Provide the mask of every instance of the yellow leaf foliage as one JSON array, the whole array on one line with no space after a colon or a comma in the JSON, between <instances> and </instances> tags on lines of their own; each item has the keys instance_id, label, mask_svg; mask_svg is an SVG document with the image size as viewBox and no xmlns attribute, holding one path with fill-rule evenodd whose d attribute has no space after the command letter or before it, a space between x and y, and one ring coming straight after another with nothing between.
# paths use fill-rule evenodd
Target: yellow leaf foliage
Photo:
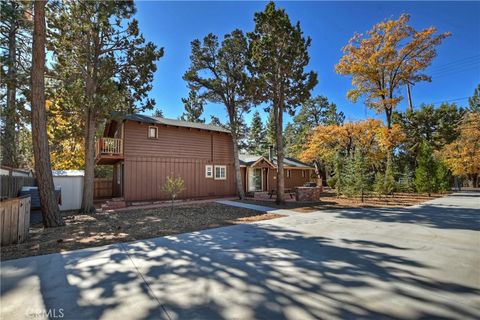
<instances>
[{"instance_id":1,"label":"yellow leaf foliage","mask_svg":"<svg viewBox=\"0 0 480 320\"><path fill-rule=\"evenodd\" d=\"M379 120L370 118L363 121L347 123L342 126L335 125L319 126L313 130L303 151L300 156L301 160L306 161L321 160L331 164L336 154L340 152L344 154L352 154L358 151L362 151L368 162L374 165L386 158L386 154L406 138L399 125L394 125L390 130Z\"/></svg>"},{"instance_id":2,"label":"yellow leaf foliage","mask_svg":"<svg viewBox=\"0 0 480 320\"><path fill-rule=\"evenodd\" d=\"M445 146L441 151L440 155L444 162L450 169L454 175L459 175L480 174L480 113L478 112L467 113L459 129L460 131L460 136L452 143Z\"/></svg>"},{"instance_id":3,"label":"yellow leaf foliage","mask_svg":"<svg viewBox=\"0 0 480 320\"><path fill-rule=\"evenodd\" d=\"M47 123L47 132L50 144L50 153L52 168L57 170L80 169L84 169L84 146L82 136L82 125L78 121L79 117L73 112L64 108L57 102L47 101L48 120Z\"/></svg>"},{"instance_id":4,"label":"yellow leaf foliage","mask_svg":"<svg viewBox=\"0 0 480 320\"><path fill-rule=\"evenodd\" d=\"M396 20L386 20L377 24L366 34L355 34L343 49L344 55L336 66L336 72L345 75L351 75L353 88L347 93L347 97L355 103L360 96L365 96L367 106L379 112L387 111L389 114L403 98L399 94L398 87L408 82L431 81L430 77L420 71L428 67L436 55L436 47L451 33L444 33L437 35L435 27L430 27L418 32L407 24L410 18L409 14L403 14Z\"/></svg>"}]
</instances>

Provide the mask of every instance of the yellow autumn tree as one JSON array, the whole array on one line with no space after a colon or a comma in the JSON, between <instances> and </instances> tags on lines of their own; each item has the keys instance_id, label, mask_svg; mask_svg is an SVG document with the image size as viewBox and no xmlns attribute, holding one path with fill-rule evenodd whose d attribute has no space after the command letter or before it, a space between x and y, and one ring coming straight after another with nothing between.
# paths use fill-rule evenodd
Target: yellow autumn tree
<instances>
[{"instance_id":1,"label":"yellow autumn tree","mask_svg":"<svg viewBox=\"0 0 480 320\"><path fill-rule=\"evenodd\" d=\"M387 127L391 129L391 117L394 110L402 98L399 92L400 86L421 81L431 81L431 77L421 71L429 66L436 54L436 47L451 33L444 33L436 35L436 27L430 27L418 32L408 24L410 18L409 14L402 14L398 20L387 20L374 25L372 29L365 34L355 34L343 49L344 55L336 66L336 72L343 75L351 75L353 88L348 92L347 97L355 103L359 97L365 97L365 102L368 107L379 112L384 112L387 120Z\"/></svg>"},{"instance_id":2,"label":"yellow autumn tree","mask_svg":"<svg viewBox=\"0 0 480 320\"><path fill-rule=\"evenodd\" d=\"M81 133L81 126L78 119L82 119L76 113L66 108L58 101L51 100L46 102L46 106L48 114L47 131L50 144L50 153L52 169L59 170L80 169L84 169L84 145Z\"/></svg>"},{"instance_id":3,"label":"yellow autumn tree","mask_svg":"<svg viewBox=\"0 0 480 320\"><path fill-rule=\"evenodd\" d=\"M389 130L380 120L370 118L362 121L347 123L341 126L337 125L319 126L313 130L303 151L300 157L302 160L308 162L316 160L321 160L326 163L332 164L336 155L340 153L348 156L353 155L357 150L362 150L365 161L375 167L381 163L387 156L387 152L397 146L403 140L404 135L400 128L396 126Z\"/></svg>"},{"instance_id":4,"label":"yellow autumn tree","mask_svg":"<svg viewBox=\"0 0 480 320\"><path fill-rule=\"evenodd\" d=\"M475 186L478 176L480 173L480 113L478 112L466 113L464 120L459 128L460 135L454 142L447 145L441 150L440 155L446 165L447 165L454 175L463 176L468 176L473 181Z\"/></svg>"}]
</instances>

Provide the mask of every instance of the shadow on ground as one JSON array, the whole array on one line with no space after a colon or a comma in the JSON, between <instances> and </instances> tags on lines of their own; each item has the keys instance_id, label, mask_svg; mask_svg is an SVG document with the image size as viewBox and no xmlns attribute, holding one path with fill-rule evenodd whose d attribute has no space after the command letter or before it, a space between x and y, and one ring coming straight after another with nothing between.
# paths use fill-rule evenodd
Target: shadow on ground
<instances>
[{"instance_id":1,"label":"shadow on ground","mask_svg":"<svg viewBox=\"0 0 480 320\"><path fill-rule=\"evenodd\" d=\"M480 290L473 281L471 285L451 280L447 280L435 273L435 266L425 259L414 259L410 247L375 241L343 237L335 238L315 236L278 223L262 223L220 228L174 236L134 242L105 247L10 261L3 263L1 294L4 306L2 316L13 320L26 311L12 310L13 297L18 296L25 301L13 301L19 307L28 303L32 306L43 305L45 309L63 308L67 319L87 319L114 318L137 319L263 319L373 318L377 319L390 318L451 318L474 319L480 316L479 300ZM423 225L429 228L478 230L478 210L452 206L438 213L439 205L429 204L418 208L404 209L366 209L341 211L335 214L342 219L366 219L374 221ZM41 301L35 304L36 295Z\"/></svg>"},{"instance_id":2,"label":"shadow on ground","mask_svg":"<svg viewBox=\"0 0 480 320\"><path fill-rule=\"evenodd\" d=\"M352 209L340 211L338 217L350 219L362 219L371 221L388 222L403 223L421 225L428 227L443 229L456 229L480 231L480 210L476 208L466 208L456 205L447 205L425 204L420 207L410 208L380 208L358 209Z\"/></svg>"},{"instance_id":3,"label":"shadow on ground","mask_svg":"<svg viewBox=\"0 0 480 320\"><path fill-rule=\"evenodd\" d=\"M300 319L333 317L340 318L423 318L447 316L461 318L474 318L479 315L456 300L439 298L446 295L454 295L465 301L480 294L480 289L427 277L418 270L430 268L423 263L403 257L403 252L410 249L372 241L341 239L335 241L329 238L307 236L296 231L266 224L220 228L201 233L186 234L179 237L163 238L125 244L108 251L91 250L41 257L43 261L34 266L26 266L20 278L38 278L40 285L39 289L45 308L65 308L65 317L97 319L116 315L136 319L178 318L183 319ZM17 289L2 271L2 298ZM403 306L399 310L384 308L395 303ZM389 253L378 251L386 248ZM9 265L1 267L8 271ZM143 277L138 276L137 267Z\"/></svg>"}]
</instances>

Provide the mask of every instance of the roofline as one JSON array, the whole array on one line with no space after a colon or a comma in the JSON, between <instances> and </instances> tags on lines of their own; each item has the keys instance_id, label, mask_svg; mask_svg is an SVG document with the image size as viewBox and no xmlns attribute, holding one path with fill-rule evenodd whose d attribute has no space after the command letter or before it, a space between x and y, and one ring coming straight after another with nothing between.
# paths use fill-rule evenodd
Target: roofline
<instances>
[{"instance_id":1,"label":"roofline","mask_svg":"<svg viewBox=\"0 0 480 320\"><path fill-rule=\"evenodd\" d=\"M262 160L265 160L268 164L274 168L276 168L276 166L265 157L263 156L262 156L252 164L250 166L252 167Z\"/></svg>"},{"instance_id":2,"label":"roofline","mask_svg":"<svg viewBox=\"0 0 480 320\"><path fill-rule=\"evenodd\" d=\"M113 114L108 120L108 122L117 121L127 122L127 121L154 125L159 126L183 128L193 129L210 132L214 132L223 133L230 135L232 134L228 129L218 126L201 123L198 125L210 126L214 128L204 128L195 126L195 123L176 119L157 117L139 114ZM175 121L179 124L162 123L162 119L165 119L167 121ZM129 116L138 116L138 119L130 119ZM156 121L154 120L159 119Z\"/></svg>"}]
</instances>

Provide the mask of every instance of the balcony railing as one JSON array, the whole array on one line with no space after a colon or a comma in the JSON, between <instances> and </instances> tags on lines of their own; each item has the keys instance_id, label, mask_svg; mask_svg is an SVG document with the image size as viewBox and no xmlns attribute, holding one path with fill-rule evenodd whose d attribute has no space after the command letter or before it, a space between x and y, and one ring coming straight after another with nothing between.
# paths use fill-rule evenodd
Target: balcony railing
<instances>
[{"instance_id":1,"label":"balcony railing","mask_svg":"<svg viewBox=\"0 0 480 320\"><path fill-rule=\"evenodd\" d=\"M123 143L122 139L112 138L107 138L103 137L96 141L96 156L99 157L103 155L123 155Z\"/></svg>"}]
</instances>

